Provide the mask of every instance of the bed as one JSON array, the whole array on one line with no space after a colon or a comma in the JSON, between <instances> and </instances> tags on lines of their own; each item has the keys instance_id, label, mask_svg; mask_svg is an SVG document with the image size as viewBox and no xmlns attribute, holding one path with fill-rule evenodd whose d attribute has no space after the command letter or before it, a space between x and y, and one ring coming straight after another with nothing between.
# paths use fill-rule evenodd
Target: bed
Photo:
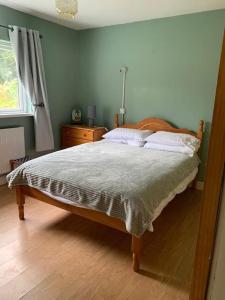
<instances>
[{"instance_id":1,"label":"bed","mask_svg":"<svg viewBox=\"0 0 225 300\"><path fill-rule=\"evenodd\" d=\"M125 232L131 235L132 239L133 271L139 271L142 237L146 230L153 231L153 222L160 214L166 205L179 193L183 192L190 184L194 182L198 171L199 160L197 154L193 157L170 152L156 151L125 145L121 145L102 140L102 141L81 145L52 153L27 162L8 175L9 187L15 187L16 191L19 216L20 220L24 220L24 211L25 197L29 196L33 198L66 210L83 217ZM149 129L155 132L164 131L192 134L202 141L204 123L202 120L196 133L186 129L177 129L164 120L153 118L147 118L136 124L126 124L120 127L143 129ZM114 127L119 127L118 116L116 114Z\"/></svg>"}]
</instances>

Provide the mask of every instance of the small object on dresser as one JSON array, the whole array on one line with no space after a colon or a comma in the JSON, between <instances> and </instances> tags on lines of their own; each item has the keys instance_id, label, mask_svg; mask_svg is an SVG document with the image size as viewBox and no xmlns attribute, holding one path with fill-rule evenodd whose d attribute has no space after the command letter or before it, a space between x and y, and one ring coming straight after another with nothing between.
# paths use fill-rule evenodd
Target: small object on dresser
<instances>
[{"instance_id":1,"label":"small object on dresser","mask_svg":"<svg viewBox=\"0 0 225 300\"><path fill-rule=\"evenodd\" d=\"M30 158L29 156L25 156L25 157L18 159L10 160L11 171L15 170L15 169L27 161L31 160L30 159Z\"/></svg>"},{"instance_id":2,"label":"small object on dresser","mask_svg":"<svg viewBox=\"0 0 225 300\"><path fill-rule=\"evenodd\" d=\"M96 117L96 105L89 105L88 108L88 112L87 116L88 120L88 126L90 127L94 127L94 121Z\"/></svg>"},{"instance_id":3,"label":"small object on dresser","mask_svg":"<svg viewBox=\"0 0 225 300\"><path fill-rule=\"evenodd\" d=\"M107 132L107 129L103 127L97 127L99 126L94 127L90 127L86 125L63 125L62 128L62 148L66 148L76 146L81 144L93 142L101 140L103 135Z\"/></svg>"},{"instance_id":4,"label":"small object on dresser","mask_svg":"<svg viewBox=\"0 0 225 300\"><path fill-rule=\"evenodd\" d=\"M76 124L81 124L81 122L82 114L80 109L73 109L72 112L72 122Z\"/></svg>"}]
</instances>

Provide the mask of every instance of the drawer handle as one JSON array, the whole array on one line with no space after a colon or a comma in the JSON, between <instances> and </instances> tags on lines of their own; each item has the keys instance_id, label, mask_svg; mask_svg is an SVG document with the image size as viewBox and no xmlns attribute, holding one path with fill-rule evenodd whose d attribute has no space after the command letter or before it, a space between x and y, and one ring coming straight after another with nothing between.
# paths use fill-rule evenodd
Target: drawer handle
<instances>
[{"instance_id":1,"label":"drawer handle","mask_svg":"<svg viewBox=\"0 0 225 300\"><path fill-rule=\"evenodd\" d=\"M84 134L84 138L85 137L88 135Z\"/></svg>"}]
</instances>

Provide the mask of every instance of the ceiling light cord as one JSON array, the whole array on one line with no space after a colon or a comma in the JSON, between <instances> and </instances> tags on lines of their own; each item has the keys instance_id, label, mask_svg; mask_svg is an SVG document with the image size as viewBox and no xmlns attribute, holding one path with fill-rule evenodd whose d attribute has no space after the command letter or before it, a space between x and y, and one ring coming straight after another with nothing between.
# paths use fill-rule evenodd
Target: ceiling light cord
<instances>
[{"instance_id":1,"label":"ceiling light cord","mask_svg":"<svg viewBox=\"0 0 225 300\"><path fill-rule=\"evenodd\" d=\"M128 70L129 69L125 66L120 69L121 74L122 72L123 74L123 81L122 96L122 104L120 110L120 114L122 114L122 121L124 125L125 117L125 106L126 90L126 75Z\"/></svg>"}]
</instances>

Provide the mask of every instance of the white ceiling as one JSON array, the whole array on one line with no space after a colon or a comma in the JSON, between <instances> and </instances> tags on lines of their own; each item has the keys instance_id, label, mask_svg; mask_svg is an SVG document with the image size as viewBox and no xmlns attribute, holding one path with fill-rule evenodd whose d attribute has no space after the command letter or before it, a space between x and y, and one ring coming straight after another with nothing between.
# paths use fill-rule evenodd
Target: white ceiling
<instances>
[{"instance_id":1,"label":"white ceiling","mask_svg":"<svg viewBox=\"0 0 225 300\"><path fill-rule=\"evenodd\" d=\"M100 27L111 25L128 23L143 20L153 19L171 16L180 15L210 10L225 8L225 0L78 0L78 15L74 21L66 21L57 16L55 9L54 0L0 0L0 4L11 7L16 9L65 26L75 29L82 29Z\"/></svg>"}]
</instances>

